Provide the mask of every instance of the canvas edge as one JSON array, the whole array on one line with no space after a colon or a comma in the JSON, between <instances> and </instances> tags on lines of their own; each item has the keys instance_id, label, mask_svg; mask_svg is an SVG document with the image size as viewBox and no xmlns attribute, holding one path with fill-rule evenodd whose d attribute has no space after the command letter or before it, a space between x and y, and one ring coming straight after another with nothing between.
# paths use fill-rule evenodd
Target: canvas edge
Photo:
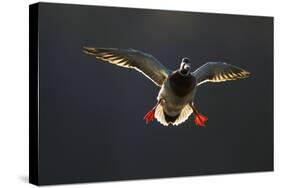
<instances>
[{"instance_id":1,"label":"canvas edge","mask_svg":"<svg viewBox=\"0 0 281 188\"><path fill-rule=\"evenodd\" d=\"M29 183L36 185L39 185L39 179L38 174L39 168L38 164L39 160L39 145L38 141L39 137L38 133L39 129L38 119L39 121L38 113L39 107L38 100L39 95L38 90L39 86L38 83L39 79L38 78L39 74L38 69L39 68L38 63L39 52L38 51L38 25L39 7L39 3L29 5Z\"/></svg>"},{"instance_id":2,"label":"canvas edge","mask_svg":"<svg viewBox=\"0 0 281 188\"><path fill-rule=\"evenodd\" d=\"M39 4L56 5L72 6L89 7L111 8L124 9L144 10L156 11L160 11L171 12L171 13L176 12L190 13L197 14L203 14L216 15L235 16L244 16L262 18L274 18L274 16L272 15L262 15L248 14L228 13L218 12L200 11L183 10L173 9L157 8L139 7L124 6L108 5L90 4L73 3L57 2L51 2L45 1L43 2L39 2Z\"/></svg>"}]
</instances>

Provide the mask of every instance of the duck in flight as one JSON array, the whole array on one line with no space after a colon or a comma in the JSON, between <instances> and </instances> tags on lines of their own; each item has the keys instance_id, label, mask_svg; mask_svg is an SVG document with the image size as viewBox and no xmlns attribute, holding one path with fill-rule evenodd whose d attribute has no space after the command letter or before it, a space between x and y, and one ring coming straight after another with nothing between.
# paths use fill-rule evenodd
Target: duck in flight
<instances>
[{"instance_id":1,"label":"duck in flight","mask_svg":"<svg viewBox=\"0 0 281 188\"><path fill-rule=\"evenodd\" d=\"M248 77L250 73L243 69L233 65L222 62L208 62L191 73L191 66L189 58L185 57L181 61L179 69L174 71L170 71L155 58L151 55L137 50L131 49L102 48L84 47L83 50L86 54L94 55L97 59L126 68L134 69L140 72L160 88L158 95L156 105L143 117L147 124L155 118L163 125L167 126L170 125L178 125L186 121L193 112L196 125L200 126L204 126L208 118L199 112L194 103L194 99L198 86L207 82L220 82Z\"/></svg>"}]
</instances>

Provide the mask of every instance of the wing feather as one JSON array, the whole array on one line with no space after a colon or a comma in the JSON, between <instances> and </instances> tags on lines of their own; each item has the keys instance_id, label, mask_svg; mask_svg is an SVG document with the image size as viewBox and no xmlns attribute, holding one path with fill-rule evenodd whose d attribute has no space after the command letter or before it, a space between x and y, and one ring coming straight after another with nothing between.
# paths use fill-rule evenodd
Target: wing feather
<instances>
[{"instance_id":1,"label":"wing feather","mask_svg":"<svg viewBox=\"0 0 281 188\"><path fill-rule=\"evenodd\" d=\"M197 83L197 85L200 85L206 82L221 82L226 81L239 79L249 77L250 73L247 71L243 69L236 66L221 62L209 62L200 67L191 74L195 76Z\"/></svg>"},{"instance_id":2,"label":"wing feather","mask_svg":"<svg viewBox=\"0 0 281 188\"><path fill-rule=\"evenodd\" d=\"M161 87L163 83L169 75L169 71L155 58L151 55L143 52L132 49L127 49L105 48L100 48L84 47L83 49L85 53L93 55L98 59L119 66L126 68L131 68L136 70L140 72L155 83L157 86Z\"/></svg>"}]
</instances>

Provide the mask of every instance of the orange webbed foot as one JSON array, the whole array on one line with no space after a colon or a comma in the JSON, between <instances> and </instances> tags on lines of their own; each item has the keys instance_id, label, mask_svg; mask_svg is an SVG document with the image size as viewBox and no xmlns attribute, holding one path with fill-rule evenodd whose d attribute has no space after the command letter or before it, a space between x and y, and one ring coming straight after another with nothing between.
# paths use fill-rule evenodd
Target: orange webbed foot
<instances>
[{"instance_id":1,"label":"orange webbed foot","mask_svg":"<svg viewBox=\"0 0 281 188\"><path fill-rule=\"evenodd\" d=\"M194 114L194 120L197 126L198 125L201 127L205 127L205 122L209 119L207 117L200 113L196 112Z\"/></svg>"}]
</instances>

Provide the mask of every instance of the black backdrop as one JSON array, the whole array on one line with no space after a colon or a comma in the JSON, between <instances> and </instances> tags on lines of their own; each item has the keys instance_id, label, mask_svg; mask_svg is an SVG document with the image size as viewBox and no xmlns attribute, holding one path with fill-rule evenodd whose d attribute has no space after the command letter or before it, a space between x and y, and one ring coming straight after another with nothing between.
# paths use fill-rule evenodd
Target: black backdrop
<instances>
[{"instance_id":1,"label":"black backdrop","mask_svg":"<svg viewBox=\"0 0 281 188\"><path fill-rule=\"evenodd\" d=\"M39 3L39 150L38 166L39 184L46 184L97 181L142 178L152 178L191 175L261 171L273 170L273 18L267 17L214 14L206 14L185 12L88 6ZM252 73L250 78L236 81L214 84L205 84L199 87L195 101L200 111L209 118L206 128L196 128L192 116L183 124L177 127L164 127L155 120L147 125L142 119L146 112L154 105L159 89L149 80L136 71L125 69L98 61L92 56L82 53L82 46L125 48L134 48L151 54L171 70L178 69L182 56L191 58L193 70L209 61L224 61L241 67Z\"/></svg>"}]
</instances>

